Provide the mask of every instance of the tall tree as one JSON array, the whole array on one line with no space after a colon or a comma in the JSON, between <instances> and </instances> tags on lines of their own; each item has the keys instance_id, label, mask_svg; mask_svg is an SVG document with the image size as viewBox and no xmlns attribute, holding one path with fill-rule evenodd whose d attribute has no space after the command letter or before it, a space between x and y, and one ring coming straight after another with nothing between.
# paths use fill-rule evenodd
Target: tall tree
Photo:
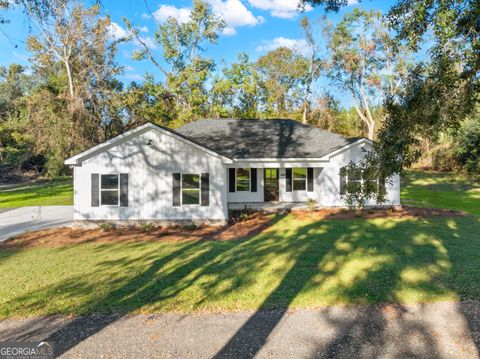
<instances>
[{"instance_id":1,"label":"tall tree","mask_svg":"<svg viewBox=\"0 0 480 359\"><path fill-rule=\"evenodd\" d=\"M25 133L26 119L26 96L31 92L34 82L31 75L27 75L23 66L16 64L11 64L8 68L0 67L0 163L7 166L19 167L29 158L32 146L32 142Z\"/></svg>"},{"instance_id":2,"label":"tall tree","mask_svg":"<svg viewBox=\"0 0 480 359\"><path fill-rule=\"evenodd\" d=\"M309 62L304 56L289 48L285 47L281 47L267 53L259 58L256 64L260 77L260 83L265 93L265 105L268 116L288 116L295 112L302 111L304 89L303 88L309 75Z\"/></svg>"},{"instance_id":3,"label":"tall tree","mask_svg":"<svg viewBox=\"0 0 480 359\"><path fill-rule=\"evenodd\" d=\"M137 29L134 28L130 22L125 21L129 30L142 46L142 50L136 52L133 58L140 60L148 58L166 77L166 88L175 95L177 106L177 112L182 120L188 120L196 116L201 116L206 114L208 110L209 96L208 83L215 68L214 60L201 56L205 49L205 45L209 43L214 44L218 42L218 35L225 26L224 21L212 13L211 6L202 0L194 0L189 21L182 23L173 17L168 18L166 22L160 25L155 33L155 39L162 49L162 58L170 68L165 68L140 37Z\"/></svg>"},{"instance_id":4,"label":"tall tree","mask_svg":"<svg viewBox=\"0 0 480 359\"><path fill-rule=\"evenodd\" d=\"M320 51L313 32L312 25L308 17L305 16L301 18L300 24L303 30L305 39L308 46L308 69L304 83L304 92L302 120L302 123L306 124L308 122L308 118L312 105L313 84L319 77L324 66L324 62L320 58Z\"/></svg>"},{"instance_id":5,"label":"tall tree","mask_svg":"<svg viewBox=\"0 0 480 359\"><path fill-rule=\"evenodd\" d=\"M248 55L242 52L238 56L238 60L222 70L222 76L215 81L212 92L212 115L218 117L259 118L259 107L261 99L261 93L259 83L259 75L254 63L250 62Z\"/></svg>"},{"instance_id":6,"label":"tall tree","mask_svg":"<svg viewBox=\"0 0 480 359\"><path fill-rule=\"evenodd\" d=\"M356 8L350 13L346 14L330 33L328 46L331 54L328 75L339 88L350 93L352 97L354 106L358 115L365 124L368 138L374 140L376 125L380 119L375 119L372 112L372 107L380 103L384 93L393 96L397 93L407 71L407 64L405 60L403 51L397 51L387 29L383 24L381 14L375 11L367 11Z\"/></svg>"},{"instance_id":7,"label":"tall tree","mask_svg":"<svg viewBox=\"0 0 480 359\"><path fill-rule=\"evenodd\" d=\"M110 27L111 23L109 17L102 17L98 5L87 8L76 1L60 0L50 0L52 10L49 16L38 17L33 9L26 8L32 20L38 27L38 34L28 38L28 47L32 54L34 69L44 80L43 84L30 99L29 104L33 110L28 113L33 124L30 129L36 138L43 139L43 143L50 143L46 137L59 138L59 134L68 138L68 142L58 141L58 145L51 148L38 148L39 152L48 150L51 163L57 163L52 169L51 174L60 169L61 159L77 151L82 150L110 137L110 130L112 123L116 118L111 110L114 93L121 89L121 84L115 77L122 70L115 62L118 42L111 39ZM60 103L67 111L56 108Z\"/></svg>"}]
</instances>

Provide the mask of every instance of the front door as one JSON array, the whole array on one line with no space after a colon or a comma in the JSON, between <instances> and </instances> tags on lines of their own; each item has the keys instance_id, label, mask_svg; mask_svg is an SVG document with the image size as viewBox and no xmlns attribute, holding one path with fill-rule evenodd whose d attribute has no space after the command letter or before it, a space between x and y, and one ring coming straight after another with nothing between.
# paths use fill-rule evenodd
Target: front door
<instances>
[{"instance_id":1,"label":"front door","mask_svg":"<svg viewBox=\"0 0 480 359\"><path fill-rule=\"evenodd\" d=\"M275 168L265 168L264 171L264 202L271 201L279 201L279 170Z\"/></svg>"}]
</instances>

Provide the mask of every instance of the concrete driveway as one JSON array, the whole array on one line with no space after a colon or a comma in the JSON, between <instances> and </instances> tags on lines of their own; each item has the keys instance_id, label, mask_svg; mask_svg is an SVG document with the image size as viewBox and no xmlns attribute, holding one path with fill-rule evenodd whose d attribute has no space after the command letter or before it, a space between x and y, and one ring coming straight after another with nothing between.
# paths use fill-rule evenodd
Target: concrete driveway
<instances>
[{"instance_id":1,"label":"concrete driveway","mask_svg":"<svg viewBox=\"0 0 480 359\"><path fill-rule=\"evenodd\" d=\"M18 235L27 231L32 231L49 228L69 226L73 219L73 206L34 206L30 207L23 207L5 211L0 214L0 241L3 241L13 236Z\"/></svg>"}]
</instances>

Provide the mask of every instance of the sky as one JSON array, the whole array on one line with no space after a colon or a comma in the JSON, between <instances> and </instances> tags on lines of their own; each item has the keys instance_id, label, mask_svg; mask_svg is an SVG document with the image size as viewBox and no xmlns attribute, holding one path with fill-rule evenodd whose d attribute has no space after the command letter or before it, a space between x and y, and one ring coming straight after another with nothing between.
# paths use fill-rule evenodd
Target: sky
<instances>
[{"instance_id":1,"label":"sky","mask_svg":"<svg viewBox=\"0 0 480 359\"><path fill-rule=\"evenodd\" d=\"M318 19L325 14L321 7L313 8L307 7L303 13L298 12L295 0L205 0L211 4L213 12L226 22L227 26L221 35L217 44L205 46L205 55L214 59L219 69L236 60L238 53L246 52L253 61L270 50L280 46L294 47L301 50L306 46L298 20L304 15L313 20ZM110 15L112 22L111 37L120 37L126 35L126 28L121 18L126 17L139 29L143 40L150 48L157 58L161 57L161 50L154 40L154 33L159 24L172 15L180 21L187 19L192 5L192 0L101 0L102 13ZM7 66L11 63L17 63L28 66L30 54L26 48L26 40L29 35L37 33L38 29L25 16L20 10L6 12L5 16L11 22L0 26L0 65ZM161 74L148 60L136 61L131 58L132 52L140 46L132 42L120 46L116 61L125 68L121 79L126 83L133 81L142 81L146 73L152 73L157 79L161 79ZM351 11L355 7L378 10L385 14L393 4L394 0L377 1L373 0L349 0L349 5L336 13L328 13L327 17L333 23L338 22L344 14ZM343 93L331 85L327 79L320 79L317 90L326 90L333 94L343 106L349 107L352 101L347 93ZM92 0L85 0L85 5L92 5Z\"/></svg>"}]
</instances>

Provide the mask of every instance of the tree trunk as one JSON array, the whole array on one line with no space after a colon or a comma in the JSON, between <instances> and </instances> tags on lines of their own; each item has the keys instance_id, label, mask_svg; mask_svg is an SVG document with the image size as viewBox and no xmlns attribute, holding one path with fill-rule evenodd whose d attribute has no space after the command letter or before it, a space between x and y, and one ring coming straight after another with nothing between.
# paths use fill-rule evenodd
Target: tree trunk
<instances>
[{"instance_id":1,"label":"tree trunk","mask_svg":"<svg viewBox=\"0 0 480 359\"><path fill-rule=\"evenodd\" d=\"M71 98L73 99L74 97L74 87L73 82L70 65L68 59L65 59L64 61L66 69L68 79L69 89L69 93Z\"/></svg>"},{"instance_id":2,"label":"tree trunk","mask_svg":"<svg viewBox=\"0 0 480 359\"><path fill-rule=\"evenodd\" d=\"M371 116L371 115L370 111L366 111L368 115L365 115L360 107L355 103L354 106L357 113L361 119L365 124L367 127L367 138L373 141L375 132L375 122Z\"/></svg>"},{"instance_id":3,"label":"tree trunk","mask_svg":"<svg viewBox=\"0 0 480 359\"><path fill-rule=\"evenodd\" d=\"M373 121L369 123L367 123L368 133L368 139L372 140L373 142L375 130L375 124Z\"/></svg>"},{"instance_id":4,"label":"tree trunk","mask_svg":"<svg viewBox=\"0 0 480 359\"><path fill-rule=\"evenodd\" d=\"M307 104L305 104L304 107L302 117L302 122L303 124L307 124Z\"/></svg>"}]
</instances>

